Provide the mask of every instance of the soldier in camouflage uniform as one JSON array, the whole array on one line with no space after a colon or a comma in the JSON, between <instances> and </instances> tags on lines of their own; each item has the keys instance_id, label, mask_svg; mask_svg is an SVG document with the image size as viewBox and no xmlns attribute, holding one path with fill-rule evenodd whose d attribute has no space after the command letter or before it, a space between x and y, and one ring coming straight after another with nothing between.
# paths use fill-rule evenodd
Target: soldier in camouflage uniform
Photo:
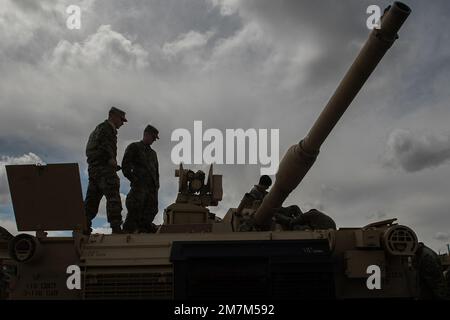
<instances>
[{"instance_id":1,"label":"soldier in camouflage uniform","mask_svg":"<svg viewBox=\"0 0 450 320\"><path fill-rule=\"evenodd\" d=\"M312 209L307 212L303 213L299 207L295 205L291 205L293 206L279 208L275 216L275 221L280 224L284 226L287 230L324 230L331 229L336 230L336 225L333 219L324 213L316 209Z\"/></svg>"},{"instance_id":2,"label":"soldier in camouflage uniform","mask_svg":"<svg viewBox=\"0 0 450 320\"><path fill-rule=\"evenodd\" d=\"M264 175L262 176L261 176L258 184L253 187L249 193L250 196L256 201L262 201L263 199L267 194L267 189L272 185L272 181L270 177L268 175Z\"/></svg>"},{"instance_id":3,"label":"soldier in camouflage uniform","mask_svg":"<svg viewBox=\"0 0 450 320\"><path fill-rule=\"evenodd\" d=\"M158 211L159 168L157 156L156 152L151 148L151 144L157 139L159 139L159 133L157 129L150 125L144 129L143 139L137 142L131 143L126 149L122 163L122 169L123 173L130 181L131 188L126 199L126 205L128 212L124 225L124 231L130 233L143 232L148 233L156 231L156 227L152 222Z\"/></svg>"},{"instance_id":4,"label":"soldier in camouflage uniform","mask_svg":"<svg viewBox=\"0 0 450 320\"><path fill-rule=\"evenodd\" d=\"M324 230L331 229L336 230L336 224L334 220L330 217L324 213L316 209L312 209L304 213L303 213L291 221L291 225L293 230L303 230L307 229L314 230Z\"/></svg>"},{"instance_id":5,"label":"soldier in camouflage uniform","mask_svg":"<svg viewBox=\"0 0 450 320\"><path fill-rule=\"evenodd\" d=\"M441 300L445 299L449 299L447 290L447 286L439 256L431 249L426 246L420 241L415 257L415 264L418 271L418 279L420 291L420 299L437 299Z\"/></svg>"},{"instance_id":6,"label":"soldier in camouflage uniform","mask_svg":"<svg viewBox=\"0 0 450 320\"><path fill-rule=\"evenodd\" d=\"M271 186L272 182L271 178L267 175L261 176L258 184L253 186L250 192L246 193L242 199L238 207L236 213L240 214L244 208L257 209L261 204L264 197L268 194L267 189Z\"/></svg>"},{"instance_id":7,"label":"soldier in camouflage uniform","mask_svg":"<svg viewBox=\"0 0 450 320\"><path fill-rule=\"evenodd\" d=\"M105 196L107 202L106 207L108 223L109 221L113 233L121 233L122 216L121 215L122 208L120 195L119 191L120 187L120 180L116 172L121 169L116 162L117 150L117 131L127 120L123 111L113 106L110 110L108 119L98 125L92 133L90 134L86 149L86 153L88 165L89 182L85 202L85 208L89 229L92 225L92 221L97 214L101 198Z\"/></svg>"}]
</instances>

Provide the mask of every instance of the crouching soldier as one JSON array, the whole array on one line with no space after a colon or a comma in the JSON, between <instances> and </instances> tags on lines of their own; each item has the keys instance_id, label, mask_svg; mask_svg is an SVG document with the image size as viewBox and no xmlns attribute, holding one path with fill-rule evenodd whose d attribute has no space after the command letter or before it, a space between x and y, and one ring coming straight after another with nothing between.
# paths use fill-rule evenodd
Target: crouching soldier
<instances>
[{"instance_id":1,"label":"crouching soldier","mask_svg":"<svg viewBox=\"0 0 450 320\"><path fill-rule=\"evenodd\" d=\"M271 186L272 182L271 177L264 175L260 177L259 183L252 188L250 192L246 193L242 199L236 211L239 215L244 208L251 208L256 210L259 206L266 195L268 194L267 189Z\"/></svg>"},{"instance_id":2,"label":"crouching soldier","mask_svg":"<svg viewBox=\"0 0 450 320\"><path fill-rule=\"evenodd\" d=\"M333 219L324 213L316 209L312 209L307 212L303 213L299 207L295 205L291 205L293 206L278 208L275 217L275 221L283 226L287 230L324 230L331 229L336 230L336 225Z\"/></svg>"}]
</instances>

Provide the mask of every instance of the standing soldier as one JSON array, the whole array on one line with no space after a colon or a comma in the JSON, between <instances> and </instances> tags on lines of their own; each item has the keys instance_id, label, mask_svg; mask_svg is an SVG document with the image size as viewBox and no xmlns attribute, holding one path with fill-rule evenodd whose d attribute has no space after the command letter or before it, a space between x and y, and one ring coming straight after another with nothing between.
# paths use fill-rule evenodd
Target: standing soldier
<instances>
[{"instance_id":1,"label":"standing soldier","mask_svg":"<svg viewBox=\"0 0 450 320\"><path fill-rule=\"evenodd\" d=\"M121 233L122 216L121 215L122 208L119 190L120 188L120 180L116 172L121 169L116 162L117 150L117 131L127 120L125 117L125 112L117 108L113 107L109 110L109 118L97 126L94 131L90 134L86 149L86 153L88 165L89 183L85 201L85 207L88 223L88 227L92 228L92 221L97 214L101 198L105 196L107 201L106 208L108 221L112 229L112 233Z\"/></svg>"},{"instance_id":2,"label":"standing soldier","mask_svg":"<svg viewBox=\"0 0 450 320\"><path fill-rule=\"evenodd\" d=\"M157 139L159 139L159 132L155 127L148 125L144 131L142 141L131 143L126 149L122 163L122 169L123 173L130 181L131 189L126 199L126 205L128 212L124 225L124 231L129 233L142 232L150 233L157 231L152 222L158 211L159 168L157 156L156 152L151 148L151 144Z\"/></svg>"}]
</instances>

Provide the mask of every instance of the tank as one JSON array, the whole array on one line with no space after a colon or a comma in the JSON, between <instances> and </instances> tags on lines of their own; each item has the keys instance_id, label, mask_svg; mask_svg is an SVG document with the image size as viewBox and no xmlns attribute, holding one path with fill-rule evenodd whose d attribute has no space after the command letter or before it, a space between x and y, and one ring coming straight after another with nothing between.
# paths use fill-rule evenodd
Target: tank
<instances>
[{"instance_id":1,"label":"tank","mask_svg":"<svg viewBox=\"0 0 450 320\"><path fill-rule=\"evenodd\" d=\"M253 298L300 299L371 299L376 298L413 299L418 297L419 291L413 258L418 245L417 236L411 228L396 223L396 218L381 221L357 228L317 227L293 223L298 217L282 206L284 201L299 184L313 165L322 144L385 54L397 38L397 33L410 13L409 7L397 1L384 12L380 29L374 29L355 60L306 137L288 150L280 163L274 184L262 202L250 202L246 196L236 208L230 208L222 219L209 210L223 200L222 176L215 174L211 165L207 176L203 171L195 172L181 166L174 172L179 184L175 202L164 209L164 222L151 234L87 234L78 164L16 165L6 168L18 231L36 231L36 236L24 233L13 236L3 229L0 244L0 259L2 266L3 296L12 299L203 299L244 299ZM72 236L48 236L47 231L71 230ZM58 188L62 183L68 188Z\"/></svg>"}]
</instances>

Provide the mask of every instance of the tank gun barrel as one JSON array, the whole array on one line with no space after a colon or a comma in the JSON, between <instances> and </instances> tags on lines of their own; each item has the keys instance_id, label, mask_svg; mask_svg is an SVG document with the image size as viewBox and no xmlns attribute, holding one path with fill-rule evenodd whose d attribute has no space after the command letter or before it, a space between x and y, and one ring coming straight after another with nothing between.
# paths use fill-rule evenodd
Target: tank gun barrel
<instances>
[{"instance_id":1,"label":"tank gun barrel","mask_svg":"<svg viewBox=\"0 0 450 320\"><path fill-rule=\"evenodd\" d=\"M385 11L381 19L381 29L374 29L355 60L307 135L301 142L290 147L280 163L275 182L271 190L265 197L261 205L255 213L255 224L262 226L267 225L273 215L273 209L280 207L288 196L300 183L315 161L321 146L348 107L387 51L398 37L397 33L407 18L411 11L408 6L400 2L396 2Z\"/></svg>"}]
</instances>

